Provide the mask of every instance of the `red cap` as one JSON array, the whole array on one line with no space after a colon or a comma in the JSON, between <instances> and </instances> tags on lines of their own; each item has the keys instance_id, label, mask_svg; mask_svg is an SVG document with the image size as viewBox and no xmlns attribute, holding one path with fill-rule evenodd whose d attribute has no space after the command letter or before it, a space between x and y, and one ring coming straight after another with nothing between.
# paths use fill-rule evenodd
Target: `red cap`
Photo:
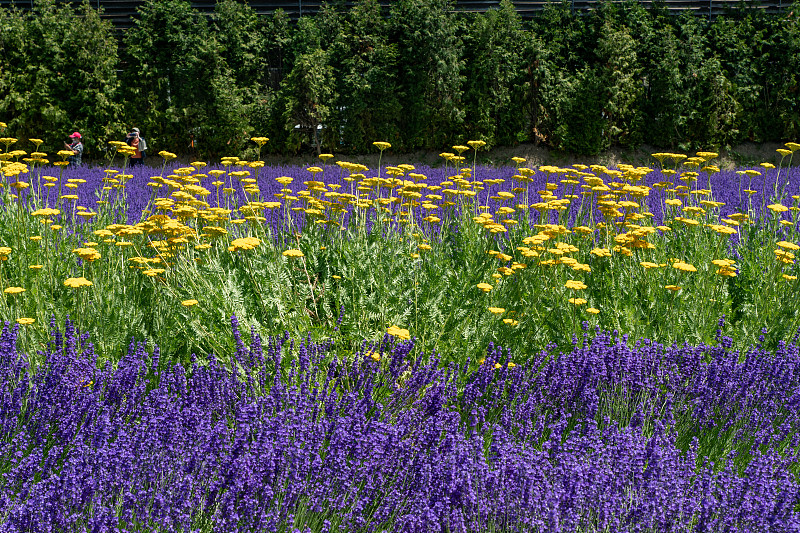
<instances>
[{"instance_id":1,"label":"red cap","mask_svg":"<svg viewBox=\"0 0 800 533\"><path fill-rule=\"evenodd\" d=\"M73 138L81 138L81 134L77 131L73 133L68 137Z\"/></svg>"}]
</instances>

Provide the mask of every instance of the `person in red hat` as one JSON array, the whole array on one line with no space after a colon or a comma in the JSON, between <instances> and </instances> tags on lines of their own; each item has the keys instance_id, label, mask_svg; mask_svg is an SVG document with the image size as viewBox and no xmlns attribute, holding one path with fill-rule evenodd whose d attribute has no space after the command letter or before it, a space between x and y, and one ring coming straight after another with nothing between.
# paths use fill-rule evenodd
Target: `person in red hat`
<instances>
[{"instance_id":1,"label":"person in red hat","mask_svg":"<svg viewBox=\"0 0 800 533\"><path fill-rule=\"evenodd\" d=\"M84 150L84 146L81 141L82 137L79 132L75 131L69 136L71 143L64 143L66 149L72 151L73 155L68 157L67 160L70 164L70 166L81 166L82 154Z\"/></svg>"}]
</instances>

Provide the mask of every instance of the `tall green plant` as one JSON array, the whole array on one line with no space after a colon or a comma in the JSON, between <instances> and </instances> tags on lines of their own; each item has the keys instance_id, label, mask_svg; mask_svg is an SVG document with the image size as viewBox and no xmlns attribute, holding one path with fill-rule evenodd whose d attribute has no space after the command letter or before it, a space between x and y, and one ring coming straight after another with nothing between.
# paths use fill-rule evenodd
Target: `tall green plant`
<instances>
[{"instance_id":1,"label":"tall green plant","mask_svg":"<svg viewBox=\"0 0 800 533\"><path fill-rule=\"evenodd\" d=\"M22 11L15 8L0 8L0 113L18 138L36 137L45 140L40 150L55 151L61 148L66 135L76 130L82 132L88 157L96 156L110 133L118 127L122 106L118 96L117 70L118 66L117 47L111 23L101 18L101 13L85 2L79 5L57 5L54 0L35 0L32 11ZM31 146L20 147L31 151Z\"/></svg>"},{"instance_id":2,"label":"tall green plant","mask_svg":"<svg viewBox=\"0 0 800 533\"><path fill-rule=\"evenodd\" d=\"M465 66L465 87L464 91L465 129L466 137L484 139L490 145L515 143L524 135L525 73L522 67L525 42L525 35L520 18L510 0L502 0L499 9L490 9L486 14L474 16L468 25L464 40Z\"/></svg>"},{"instance_id":3,"label":"tall green plant","mask_svg":"<svg viewBox=\"0 0 800 533\"><path fill-rule=\"evenodd\" d=\"M795 1L790 9L791 16L771 18L773 31L765 33L766 44L760 68L765 77L765 99L762 111L769 120L764 127L773 133L769 140L791 139L800 137L800 21L798 17L800 10L800 2Z\"/></svg>"},{"instance_id":4,"label":"tall green plant","mask_svg":"<svg viewBox=\"0 0 800 533\"><path fill-rule=\"evenodd\" d=\"M139 10L139 17L126 35L125 57L128 68L125 74L125 92L128 103L128 122L139 125L152 147L183 151L191 144L196 144L201 154L209 157L240 149L248 139L247 108L244 104L242 91L225 59L218 37L209 27L205 17L191 7L189 3L181 0L147 1Z\"/></svg>"},{"instance_id":5,"label":"tall green plant","mask_svg":"<svg viewBox=\"0 0 800 533\"><path fill-rule=\"evenodd\" d=\"M642 71L639 65L636 48L636 41L627 28L618 26L608 20L604 25L598 43L597 51L600 68L600 76L605 89L606 99L603 111L605 121L604 134L604 144L634 147L641 143L643 136L643 123L642 102L643 98Z\"/></svg>"},{"instance_id":6,"label":"tall green plant","mask_svg":"<svg viewBox=\"0 0 800 533\"><path fill-rule=\"evenodd\" d=\"M305 139L303 135L308 135L318 154L322 152L322 140L319 129L325 125L331 114L331 104L335 100L334 83L334 72L329 62L327 53L320 48L300 55L285 82L284 90L285 104L284 116L286 127L294 131L293 136L289 138L294 140L296 148L300 148L301 144Z\"/></svg>"},{"instance_id":7,"label":"tall green plant","mask_svg":"<svg viewBox=\"0 0 800 533\"><path fill-rule=\"evenodd\" d=\"M360 0L348 12L337 32L330 48L331 63L336 72L336 90L338 98L331 117L333 126L328 132L337 146L346 151L367 152L372 148L372 142L377 139L386 140L395 145L400 143L402 110L398 93L398 53L396 44L389 41L389 25L377 0Z\"/></svg>"},{"instance_id":8,"label":"tall green plant","mask_svg":"<svg viewBox=\"0 0 800 533\"><path fill-rule=\"evenodd\" d=\"M398 50L398 90L404 118L401 129L404 148L409 149L446 146L460 132L464 117L463 94L464 67L462 53L461 25L459 20L452 12L452 4L447 0L400 0L391 4L390 15L390 35Z\"/></svg>"},{"instance_id":9,"label":"tall green plant","mask_svg":"<svg viewBox=\"0 0 800 533\"><path fill-rule=\"evenodd\" d=\"M643 68L644 98L642 104L642 112L644 116L644 139L654 146L672 147L682 140L686 124L689 104L683 92L683 77L679 41L669 20L664 17L657 20L652 29L639 36L641 45L639 57Z\"/></svg>"}]
</instances>

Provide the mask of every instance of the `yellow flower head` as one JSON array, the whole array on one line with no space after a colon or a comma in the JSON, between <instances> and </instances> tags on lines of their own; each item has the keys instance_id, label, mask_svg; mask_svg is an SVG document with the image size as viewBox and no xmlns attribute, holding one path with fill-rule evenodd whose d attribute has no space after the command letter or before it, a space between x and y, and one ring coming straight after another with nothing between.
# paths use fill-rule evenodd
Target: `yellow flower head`
<instances>
[{"instance_id":1,"label":"yellow flower head","mask_svg":"<svg viewBox=\"0 0 800 533\"><path fill-rule=\"evenodd\" d=\"M76 288L92 286L93 284L92 282L83 277L76 278L68 278L64 281L64 285L72 288Z\"/></svg>"},{"instance_id":2,"label":"yellow flower head","mask_svg":"<svg viewBox=\"0 0 800 533\"><path fill-rule=\"evenodd\" d=\"M265 143L269 141L269 138L265 137L253 137L252 136L251 141L255 142L260 147L264 145Z\"/></svg>"},{"instance_id":3,"label":"yellow flower head","mask_svg":"<svg viewBox=\"0 0 800 533\"><path fill-rule=\"evenodd\" d=\"M477 151L480 148L486 145L486 142L481 140L472 140L467 142L468 145L472 148Z\"/></svg>"},{"instance_id":4,"label":"yellow flower head","mask_svg":"<svg viewBox=\"0 0 800 533\"><path fill-rule=\"evenodd\" d=\"M392 336L402 340L410 340L410 334L409 330L400 328L397 326L393 325L387 328L387 333Z\"/></svg>"},{"instance_id":5,"label":"yellow flower head","mask_svg":"<svg viewBox=\"0 0 800 533\"><path fill-rule=\"evenodd\" d=\"M771 204L767 206L768 208L769 209L775 213L780 213L785 212L789 210L789 208L781 204L775 203L777 204Z\"/></svg>"},{"instance_id":6,"label":"yellow flower head","mask_svg":"<svg viewBox=\"0 0 800 533\"><path fill-rule=\"evenodd\" d=\"M17 323L21 325L32 325L35 321L36 320L32 318L22 317L17 319Z\"/></svg>"},{"instance_id":7,"label":"yellow flower head","mask_svg":"<svg viewBox=\"0 0 800 533\"><path fill-rule=\"evenodd\" d=\"M493 314L497 315L501 315L507 311L503 308L495 307L489 307L488 310Z\"/></svg>"},{"instance_id":8,"label":"yellow flower head","mask_svg":"<svg viewBox=\"0 0 800 533\"><path fill-rule=\"evenodd\" d=\"M261 241L257 238L253 237L245 237L243 238L234 239L228 249L231 251L251 250L260 245Z\"/></svg>"},{"instance_id":9,"label":"yellow flower head","mask_svg":"<svg viewBox=\"0 0 800 533\"><path fill-rule=\"evenodd\" d=\"M570 289L577 290L583 290L587 288L587 285L586 285L582 282L578 280L569 280L565 283L565 287Z\"/></svg>"},{"instance_id":10,"label":"yellow flower head","mask_svg":"<svg viewBox=\"0 0 800 533\"><path fill-rule=\"evenodd\" d=\"M487 293L491 291L493 287L491 284L485 283L479 283L478 285L477 283L477 288L481 289L482 291Z\"/></svg>"},{"instance_id":11,"label":"yellow flower head","mask_svg":"<svg viewBox=\"0 0 800 533\"><path fill-rule=\"evenodd\" d=\"M790 250L800 250L800 246L796 244L786 241L779 241L777 244L779 247Z\"/></svg>"},{"instance_id":12,"label":"yellow flower head","mask_svg":"<svg viewBox=\"0 0 800 533\"><path fill-rule=\"evenodd\" d=\"M301 250L297 249L290 249L283 252L282 253L283 257L296 258L300 258L304 257L304 254Z\"/></svg>"},{"instance_id":13,"label":"yellow flower head","mask_svg":"<svg viewBox=\"0 0 800 533\"><path fill-rule=\"evenodd\" d=\"M692 265L684 262L678 261L677 261L672 264L673 268L686 272L697 272L697 268Z\"/></svg>"},{"instance_id":14,"label":"yellow flower head","mask_svg":"<svg viewBox=\"0 0 800 533\"><path fill-rule=\"evenodd\" d=\"M4 293L12 295L16 295L26 291L24 290L26 289L19 287L9 287L5 289L4 288Z\"/></svg>"},{"instance_id":15,"label":"yellow flower head","mask_svg":"<svg viewBox=\"0 0 800 533\"><path fill-rule=\"evenodd\" d=\"M698 157L706 161L717 158L719 154L715 152L704 152L700 151L702 152L697 152L697 157Z\"/></svg>"},{"instance_id":16,"label":"yellow flower head","mask_svg":"<svg viewBox=\"0 0 800 533\"><path fill-rule=\"evenodd\" d=\"M372 144L382 152L383 151L391 147L391 144L387 142L381 141L376 141L372 143Z\"/></svg>"},{"instance_id":17,"label":"yellow flower head","mask_svg":"<svg viewBox=\"0 0 800 533\"><path fill-rule=\"evenodd\" d=\"M197 301L199 300L193 299L182 300L181 304L186 307L191 307L196 305L200 302Z\"/></svg>"},{"instance_id":18,"label":"yellow flower head","mask_svg":"<svg viewBox=\"0 0 800 533\"><path fill-rule=\"evenodd\" d=\"M101 258L101 254L95 249L90 247L84 248L78 248L73 250L73 254L74 253L79 256L82 260L92 262L100 258Z\"/></svg>"}]
</instances>

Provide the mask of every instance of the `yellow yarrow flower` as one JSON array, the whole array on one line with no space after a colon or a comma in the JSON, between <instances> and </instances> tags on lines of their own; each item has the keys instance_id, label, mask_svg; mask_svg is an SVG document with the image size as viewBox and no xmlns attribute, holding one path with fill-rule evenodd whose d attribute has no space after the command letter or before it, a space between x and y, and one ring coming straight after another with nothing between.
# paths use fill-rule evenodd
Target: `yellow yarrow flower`
<instances>
[{"instance_id":1,"label":"yellow yarrow flower","mask_svg":"<svg viewBox=\"0 0 800 533\"><path fill-rule=\"evenodd\" d=\"M488 309L492 314L499 315L503 314L506 310L504 308L494 307L489 307Z\"/></svg>"},{"instance_id":2,"label":"yellow yarrow flower","mask_svg":"<svg viewBox=\"0 0 800 533\"><path fill-rule=\"evenodd\" d=\"M686 272L697 272L697 268L692 265L681 261L677 261L672 264L673 268Z\"/></svg>"},{"instance_id":3,"label":"yellow yarrow flower","mask_svg":"<svg viewBox=\"0 0 800 533\"><path fill-rule=\"evenodd\" d=\"M784 145L792 152L794 152L800 149L800 144L799 144L795 142L788 142Z\"/></svg>"},{"instance_id":4,"label":"yellow yarrow flower","mask_svg":"<svg viewBox=\"0 0 800 533\"><path fill-rule=\"evenodd\" d=\"M392 336L402 340L410 340L410 334L409 330L397 327L399 326L392 325L387 329L387 333Z\"/></svg>"},{"instance_id":5,"label":"yellow yarrow flower","mask_svg":"<svg viewBox=\"0 0 800 533\"><path fill-rule=\"evenodd\" d=\"M596 256L599 257L609 257L611 256L611 252L609 249L605 248L595 248L590 251L591 254Z\"/></svg>"},{"instance_id":6,"label":"yellow yarrow flower","mask_svg":"<svg viewBox=\"0 0 800 533\"><path fill-rule=\"evenodd\" d=\"M92 262L100 258L101 258L101 254L95 249L90 247L84 248L78 248L73 250L73 254L74 253L79 256L82 260Z\"/></svg>"},{"instance_id":7,"label":"yellow yarrow flower","mask_svg":"<svg viewBox=\"0 0 800 533\"><path fill-rule=\"evenodd\" d=\"M72 288L76 288L92 286L93 284L92 282L83 277L79 277L75 278L68 278L64 281L64 285Z\"/></svg>"},{"instance_id":8,"label":"yellow yarrow flower","mask_svg":"<svg viewBox=\"0 0 800 533\"><path fill-rule=\"evenodd\" d=\"M300 258L304 257L304 256L303 252L297 249L290 249L283 252L282 253L283 257L296 258Z\"/></svg>"},{"instance_id":9,"label":"yellow yarrow flower","mask_svg":"<svg viewBox=\"0 0 800 533\"><path fill-rule=\"evenodd\" d=\"M4 293L14 296L23 292L25 292L26 289L19 287L9 287L5 289L4 288Z\"/></svg>"},{"instance_id":10,"label":"yellow yarrow flower","mask_svg":"<svg viewBox=\"0 0 800 533\"><path fill-rule=\"evenodd\" d=\"M778 241L777 246L785 249L794 250L800 250L800 246L796 244L786 241Z\"/></svg>"},{"instance_id":11,"label":"yellow yarrow flower","mask_svg":"<svg viewBox=\"0 0 800 533\"><path fill-rule=\"evenodd\" d=\"M193 299L182 300L181 304L186 307L191 307L196 305L200 302L197 301L199 300Z\"/></svg>"},{"instance_id":12,"label":"yellow yarrow flower","mask_svg":"<svg viewBox=\"0 0 800 533\"><path fill-rule=\"evenodd\" d=\"M35 319L26 317L22 317L17 319L17 323L21 325L32 325L35 321Z\"/></svg>"},{"instance_id":13,"label":"yellow yarrow flower","mask_svg":"<svg viewBox=\"0 0 800 533\"><path fill-rule=\"evenodd\" d=\"M261 241L257 238L253 237L245 237L243 238L234 239L228 249L230 251L252 250L259 245Z\"/></svg>"}]
</instances>

